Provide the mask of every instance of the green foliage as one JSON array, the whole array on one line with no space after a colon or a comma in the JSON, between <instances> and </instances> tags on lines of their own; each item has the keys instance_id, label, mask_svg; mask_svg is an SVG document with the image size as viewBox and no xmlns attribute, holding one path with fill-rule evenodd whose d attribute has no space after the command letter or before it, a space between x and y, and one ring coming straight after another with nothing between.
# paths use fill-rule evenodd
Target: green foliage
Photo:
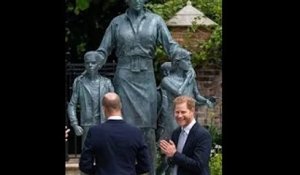
<instances>
[{"instance_id":1,"label":"green foliage","mask_svg":"<svg viewBox=\"0 0 300 175\"><path fill-rule=\"evenodd\" d=\"M94 50L98 47L106 28L113 17L125 11L125 1L113 0L100 1L98 0L65 0L65 38L65 53L67 61L76 62L82 62L83 54L88 50Z\"/></svg>"},{"instance_id":2,"label":"green foliage","mask_svg":"<svg viewBox=\"0 0 300 175\"><path fill-rule=\"evenodd\" d=\"M208 109L207 112L208 117L207 118L208 122L206 127L207 127L210 134L212 138L212 144L213 146L218 145L222 145L222 132L221 128L217 126L215 122L215 118L217 117L216 111L213 109Z\"/></svg>"},{"instance_id":3,"label":"green foliage","mask_svg":"<svg viewBox=\"0 0 300 175\"><path fill-rule=\"evenodd\" d=\"M196 50L198 51L193 52L193 63L196 67L198 65L209 64L213 63L213 64L221 66L222 62L222 28L221 26L217 26L212 33L209 39L203 43L199 43L199 49Z\"/></svg>"},{"instance_id":4,"label":"green foliage","mask_svg":"<svg viewBox=\"0 0 300 175\"><path fill-rule=\"evenodd\" d=\"M85 37L87 36L84 32L79 35L76 33L81 32L79 28L75 28L74 25L74 21L78 21L77 24L78 22L81 27L84 22L83 20L79 20L83 16L81 12L85 11L86 10L90 7L90 0L78 0L74 1L68 0L66 2L66 6L65 13L66 11L65 39L67 53L69 53L73 50L74 53L76 53L80 59L82 55L86 50L86 42L87 38Z\"/></svg>"},{"instance_id":5,"label":"green foliage","mask_svg":"<svg viewBox=\"0 0 300 175\"><path fill-rule=\"evenodd\" d=\"M150 2L146 4L146 7L151 10L155 13L161 16L164 20L168 20L169 19L179 10L184 7L186 3L182 3L184 2L181 0L168 0L164 3L159 3L155 4L154 2Z\"/></svg>"},{"instance_id":6,"label":"green foliage","mask_svg":"<svg viewBox=\"0 0 300 175\"><path fill-rule=\"evenodd\" d=\"M221 63L222 57L222 0L192 0L192 5L200 10L209 18L219 24L215 27L207 27L201 26L194 24L188 28L188 32L185 36L184 40L186 42L183 47L193 52L192 58L192 62L194 67L202 65L211 64L211 63L217 65L221 67L222 61ZM146 6L155 13L161 16L166 21L172 17L182 8L186 5L187 0L166 0L166 3L159 3L149 2ZM195 47L189 44L190 39L194 36L192 34L196 32L201 28L207 28L207 30L213 32L208 40L204 42L199 42L196 49L191 47ZM160 63L166 60L167 55L161 52L163 52L161 48L158 48L156 57L158 62Z\"/></svg>"},{"instance_id":7,"label":"green foliage","mask_svg":"<svg viewBox=\"0 0 300 175\"><path fill-rule=\"evenodd\" d=\"M202 11L206 16L214 21L220 25L222 25L222 0L192 0L192 2L193 6Z\"/></svg>"},{"instance_id":8,"label":"green foliage","mask_svg":"<svg viewBox=\"0 0 300 175\"><path fill-rule=\"evenodd\" d=\"M77 46L77 52L78 54L86 52L86 44L87 43L83 42L78 45Z\"/></svg>"},{"instance_id":9,"label":"green foliage","mask_svg":"<svg viewBox=\"0 0 300 175\"><path fill-rule=\"evenodd\" d=\"M146 4L146 7L153 11L153 12L158 14L163 17L164 21L169 19L176 14L179 10L185 6L188 0L166 0L165 2L159 3L154 2L150 1L150 2ZM222 0L191 0L192 4L195 8L200 9L206 16L214 21L220 25L222 24L221 19L222 21Z\"/></svg>"},{"instance_id":10,"label":"green foliage","mask_svg":"<svg viewBox=\"0 0 300 175\"><path fill-rule=\"evenodd\" d=\"M216 127L214 124L213 120L213 116L215 116L214 112L210 112L210 122L208 130L211 135L212 139L212 148L211 155L209 163L210 173L210 175L222 175L222 134L220 128Z\"/></svg>"},{"instance_id":11,"label":"green foliage","mask_svg":"<svg viewBox=\"0 0 300 175\"><path fill-rule=\"evenodd\" d=\"M222 145L222 134L219 129L220 128L218 128L214 125L210 125L208 129L210 134L211 134L212 140L212 145Z\"/></svg>"},{"instance_id":12,"label":"green foliage","mask_svg":"<svg viewBox=\"0 0 300 175\"><path fill-rule=\"evenodd\" d=\"M88 7L89 9L90 1L91 0L76 0L76 6L74 12L74 13L78 15L80 12L81 11L83 11L87 9Z\"/></svg>"},{"instance_id":13,"label":"green foliage","mask_svg":"<svg viewBox=\"0 0 300 175\"><path fill-rule=\"evenodd\" d=\"M67 12L72 12L74 9L74 5L71 3L67 3L66 8L67 6L66 11Z\"/></svg>"},{"instance_id":14,"label":"green foliage","mask_svg":"<svg viewBox=\"0 0 300 175\"><path fill-rule=\"evenodd\" d=\"M215 155L210 158L209 165L210 171L210 175L222 175L222 153L216 153Z\"/></svg>"}]
</instances>

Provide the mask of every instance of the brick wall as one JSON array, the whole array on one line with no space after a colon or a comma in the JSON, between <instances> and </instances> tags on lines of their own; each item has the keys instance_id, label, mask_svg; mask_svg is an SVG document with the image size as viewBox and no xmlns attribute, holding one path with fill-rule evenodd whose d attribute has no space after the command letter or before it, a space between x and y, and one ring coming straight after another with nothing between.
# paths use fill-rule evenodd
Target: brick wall
<instances>
[{"instance_id":1,"label":"brick wall","mask_svg":"<svg viewBox=\"0 0 300 175\"><path fill-rule=\"evenodd\" d=\"M200 67L200 68L196 70L196 77L198 84L199 91L202 96L212 96L216 98L216 104L214 108L212 109L207 108L206 106L202 107L197 110L197 116L200 123L204 125L208 125L213 124L218 127L221 128L222 124L222 76L222 70L214 65L210 65L205 67Z\"/></svg>"},{"instance_id":2,"label":"brick wall","mask_svg":"<svg viewBox=\"0 0 300 175\"><path fill-rule=\"evenodd\" d=\"M172 27L170 29L173 39L175 40L181 45L185 47L186 46L190 46L187 48L190 48L190 51L193 51L193 48L198 48L198 45L207 40L208 40L211 34L211 30L204 28L200 28L195 31L197 32L188 32L187 28L185 27Z\"/></svg>"}]
</instances>

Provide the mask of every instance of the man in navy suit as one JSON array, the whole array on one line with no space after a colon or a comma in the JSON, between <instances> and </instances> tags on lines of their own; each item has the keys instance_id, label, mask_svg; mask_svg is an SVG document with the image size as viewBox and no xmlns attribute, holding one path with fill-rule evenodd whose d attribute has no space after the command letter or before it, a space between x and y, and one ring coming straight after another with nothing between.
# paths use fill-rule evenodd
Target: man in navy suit
<instances>
[{"instance_id":1,"label":"man in navy suit","mask_svg":"<svg viewBox=\"0 0 300 175\"><path fill-rule=\"evenodd\" d=\"M79 169L83 172L88 174L105 175L131 175L142 174L148 172L150 167L149 151L148 149L141 131L136 127L125 122L121 115L121 102L119 97L115 92L110 92L104 95L102 103L105 115L107 119L105 123L95 126L89 129L80 158Z\"/></svg>"},{"instance_id":2,"label":"man in navy suit","mask_svg":"<svg viewBox=\"0 0 300 175\"><path fill-rule=\"evenodd\" d=\"M174 110L174 115L177 123L180 127L174 130L171 137L171 140L160 140L160 147L161 151L165 154L168 159L169 166L169 170L168 172L172 175L209 175L209 161L212 141L211 136L208 131L197 123L194 116L195 114L195 101L193 98L186 96L180 96L175 98L173 102Z\"/></svg>"}]
</instances>

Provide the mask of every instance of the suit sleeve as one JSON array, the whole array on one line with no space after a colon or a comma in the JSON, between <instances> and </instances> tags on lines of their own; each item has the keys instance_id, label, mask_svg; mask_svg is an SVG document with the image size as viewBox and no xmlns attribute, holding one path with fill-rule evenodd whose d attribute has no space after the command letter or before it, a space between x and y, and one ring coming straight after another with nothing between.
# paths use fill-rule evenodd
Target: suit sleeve
<instances>
[{"instance_id":1,"label":"suit sleeve","mask_svg":"<svg viewBox=\"0 0 300 175\"><path fill-rule=\"evenodd\" d=\"M79 169L83 172L89 174L95 174L96 168L94 164L94 156L95 152L92 145L91 140L91 129L90 129L87 134L86 140L85 140L79 163Z\"/></svg>"},{"instance_id":2,"label":"suit sleeve","mask_svg":"<svg viewBox=\"0 0 300 175\"><path fill-rule=\"evenodd\" d=\"M137 164L135 165L136 173L138 174L142 174L148 172L149 172L150 168L150 162L149 151L143 136L141 132L139 130L139 138L137 138L141 141L139 141L140 146L139 146L136 159L137 159Z\"/></svg>"},{"instance_id":3,"label":"suit sleeve","mask_svg":"<svg viewBox=\"0 0 300 175\"><path fill-rule=\"evenodd\" d=\"M198 136L196 145L195 146L193 153L193 156L189 157L185 155L178 152L175 153L172 160L173 160L174 163L183 168L188 170L188 171L196 173L200 173L203 171L203 167L204 167L208 164L210 156L211 146L211 137L209 133L208 132L204 132L199 136Z\"/></svg>"}]
</instances>

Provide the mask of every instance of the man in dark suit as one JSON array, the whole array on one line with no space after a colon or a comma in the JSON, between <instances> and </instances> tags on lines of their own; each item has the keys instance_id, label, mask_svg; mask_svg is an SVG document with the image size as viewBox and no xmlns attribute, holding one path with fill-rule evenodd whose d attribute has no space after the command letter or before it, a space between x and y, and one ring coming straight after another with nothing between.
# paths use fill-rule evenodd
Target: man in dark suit
<instances>
[{"instance_id":1,"label":"man in dark suit","mask_svg":"<svg viewBox=\"0 0 300 175\"><path fill-rule=\"evenodd\" d=\"M79 169L83 172L88 174L105 175L129 175L142 174L148 172L150 167L149 152L141 131L136 127L125 122L121 116L121 102L119 97L115 92L110 92L104 95L102 103L105 115L107 119L105 123L95 126L89 129L87 137L84 143L83 151L82 151L79 164Z\"/></svg>"},{"instance_id":2,"label":"man in dark suit","mask_svg":"<svg viewBox=\"0 0 300 175\"><path fill-rule=\"evenodd\" d=\"M172 134L171 140L160 140L160 147L161 151L165 154L168 159L168 162L170 166L169 173L172 175L209 175L209 161L212 141L211 136L208 131L197 123L194 116L195 114L195 101L193 98L186 96L180 96L175 98L173 102L174 108L174 113L177 124L181 126L174 130Z\"/></svg>"}]
</instances>

